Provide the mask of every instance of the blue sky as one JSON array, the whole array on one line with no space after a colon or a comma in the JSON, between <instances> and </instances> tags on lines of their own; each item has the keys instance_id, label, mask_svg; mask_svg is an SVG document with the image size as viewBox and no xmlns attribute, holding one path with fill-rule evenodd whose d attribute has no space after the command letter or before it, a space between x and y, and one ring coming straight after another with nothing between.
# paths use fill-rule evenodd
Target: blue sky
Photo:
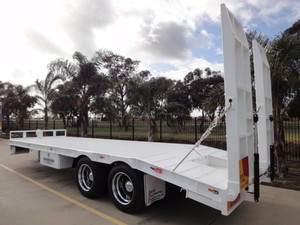
<instances>
[{"instance_id":1,"label":"blue sky","mask_svg":"<svg viewBox=\"0 0 300 225\"><path fill-rule=\"evenodd\" d=\"M224 2L233 13L241 22L245 29L257 30L272 38L289 27L296 21L300 19L300 0L172 0L34 0L13 0L7 1L1 0L0 15L0 26L2 30L0 45L1 53L0 81L26 85L30 85L37 79L44 79L48 71L46 66L57 58L72 59L73 52L80 51L90 59L95 51L103 48L111 50L119 54L141 61L139 69L148 69L155 75L166 76L175 79L182 79L186 73L197 68L204 69L208 67L214 70L223 70L220 17L220 4Z\"/></svg>"}]
</instances>

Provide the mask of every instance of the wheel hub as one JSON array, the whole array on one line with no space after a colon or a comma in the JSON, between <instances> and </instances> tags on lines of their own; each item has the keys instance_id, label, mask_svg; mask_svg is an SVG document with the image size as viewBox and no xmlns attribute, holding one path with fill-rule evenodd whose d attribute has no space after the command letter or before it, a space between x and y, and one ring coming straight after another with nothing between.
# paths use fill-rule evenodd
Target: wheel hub
<instances>
[{"instance_id":1,"label":"wheel hub","mask_svg":"<svg viewBox=\"0 0 300 225\"><path fill-rule=\"evenodd\" d=\"M128 181L125 183L125 187L126 191L131 192L133 191L133 185L131 181Z\"/></svg>"},{"instance_id":2,"label":"wheel hub","mask_svg":"<svg viewBox=\"0 0 300 225\"><path fill-rule=\"evenodd\" d=\"M93 173L91 171L89 174L89 180L92 181L93 181Z\"/></svg>"}]
</instances>

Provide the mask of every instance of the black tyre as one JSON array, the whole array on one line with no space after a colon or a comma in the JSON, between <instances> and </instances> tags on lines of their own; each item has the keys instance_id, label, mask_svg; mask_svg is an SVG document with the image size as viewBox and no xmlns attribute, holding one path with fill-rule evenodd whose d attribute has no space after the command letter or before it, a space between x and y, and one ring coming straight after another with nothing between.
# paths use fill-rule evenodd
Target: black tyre
<instances>
[{"instance_id":1,"label":"black tyre","mask_svg":"<svg viewBox=\"0 0 300 225\"><path fill-rule=\"evenodd\" d=\"M104 194L105 191L107 186L107 174L106 169L105 167L101 165L91 161L89 158L85 157L79 160L77 164L76 175L78 188L82 195L88 198L94 198L99 197Z\"/></svg>"},{"instance_id":2,"label":"black tyre","mask_svg":"<svg viewBox=\"0 0 300 225\"><path fill-rule=\"evenodd\" d=\"M116 207L120 210L126 213L132 213L136 212L145 206L144 199L144 192L143 175L141 172L134 170L126 165L122 164L114 167L111 170L108 177L108 183L109 193L112 200Z\"/></svg>"}]
</instances>

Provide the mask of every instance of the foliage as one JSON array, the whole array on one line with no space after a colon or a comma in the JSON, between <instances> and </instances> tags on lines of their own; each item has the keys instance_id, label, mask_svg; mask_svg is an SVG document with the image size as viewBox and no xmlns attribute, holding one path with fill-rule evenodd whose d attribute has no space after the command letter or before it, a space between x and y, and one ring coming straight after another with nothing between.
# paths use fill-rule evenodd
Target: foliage
<instances>
[{"instance_id":1,"label":"foliage","mask_svg":"<svg viewBox=\"0 0 300 225\"><path fill-rule=\"evenodd\" d=\"M283 120L285 113L288 108L287 106L292 102L299 91L300 83L300 37L296 35L290 35L288 32L283 33L274 40L268 50L268 58L270 66L272 81L272 92L274 115L275 142L277 162L277 167L279 176L286 176L287 170L285 162L285 144L283 124Z\"/></svg>"},{"instance_id":2,"label":"foliage","mask_svg":"<svg viewBox=\"0 0 300 225\"><path fill-rule=\"evenodd\" d=\"M65 127L69 126L69 122L71 121L71 123L74 127L75 124L74 119L78 117L78 109L76 106L78 98L78 96L73 94L75 93L74 88L72 84L72 82L68 81L58 86L53 100L51 106L52 113L60 118L62 118L64 126Z\"/></svg>"},{"instance_id":3,"label":"foliage","mask_svg":"<svg viewBox=\"0 0 300 225\"><path fill-rule=\"evenodd\" d=\"M288 107L287 112L288 116L293 118L295 117L300 118L300 92L298 92L296 96L294 98L290 103Z\"/></svg>"},{"instance_id":4,"label":"foliage","mask_svg":"<svg viewBox=\"0 0 300 225\"><path fill-rule=\"evenodd\" d=\"M52 63L53 67L55 71L60 72L70 79L69 81L73 91L73 95L77 96L76 107L79 113L79 120L81 124L82 130L82 136L87 136L89 115L90 110L92 102L99 96L103 96L106 92L108 86L108 82L104 75L99 73L96 66L92 61L87 59L84 55L79 52L75 52L73 55L74 62L70 62L66 60L59 59Z\"/></svg>"},{"instance_id":5,"label":"foliage","mask_svg":"<svg viewBox=\"0 0 300 225\"><path fill-rule=\"evenodd\" d=\"M192 103L190 100L187 87L184 83L180 81L176 81L174 85L170 88L168 89L167 94L167 103L165 107L164 107L166 114L165 116L167 121L168 126L171 127L176 130L178 129L179 131L184 128L184 122L188 119L190 119L190 115L192 107Z\"/></svg>"},{"instance_id":6,"label":"foliage","mask_svg":"<svg viewBox=\"0 0 300 225\"><path fill-rule=\"evenodd\" d=\"M164 77L154 77L149 80L137 75L130 80L128 90L128 98L132 106L131 109L131 113L136 116L141 116L148 119L148 141L153 141L153 136L156 129L156 120L163 117L164 113L164 107L166 104L166 95L169 89L173 86L173 81Z\"/></svg>"},{"instance_id":7,"label":"foliage","mask_svg":"<svg viewBox=\"0 0 300 225\"><path fill-rule=\"evenodd\" d=\"M51 71L50 70L46 76L45 80L36 80L34 86L37 93L36 97L38 100L38 104L43 108L38 109L44 113L45 127L45 129L48 129L49 112L50 106L52 102L54 99L56 92L56 87L57 89L56 83L59 81L63 81L64 77L60 75L56 75Z\"/></svg>"},{"instance_id":8,"label":"foliage","mask_svg":"<svg viewBox=\"0 0 300 225\"><path fill-rule=\"evenodd\" d=\"M215 112L219 106L225 103L219 103L220 105L216 107L216 104L212 101L210 102L206 101L206 107L204 107L204 102L209 92L214 86L224 82L223 78L220 71L212 71L209 67L204 70L206 73L204 74L203 70L196 69L192 72L190 72L185 76L184 80L184 84L187 86L189 95L192 103L192 109L202 110L202 117L200 125L200 132L204 132L203 126L205 119L205 113L209 115L210 117L214 117ZM210 109L207 112L206 109Z\"/></svg>"},{"instance_id":9,"label":"foliage","mask_svg":"<svg viewBox=\"0 0 300 225\"><path fill-rule=\"evenodd\" d=\"M224 109L225 104L224 89L224 83L219 83L213 86L209 89L205 99L203 102L203 109L209 116L212 121L215 115L217 109L218 110L217 114L220 114Z\"/></svg>"},{"instance_id":10,"label":"foliage","mask_svg":"<svg viewBox=\"0 0 300 225\"><path fill-rule=\"evenodd\" d=\"M34 113L35 112L30 110L34 106L37 101L38 100L34 97L30 95L30 91L31 87L29 86L24 88L22 85L14 85L10 83L4 83L0 82L1 93L0 94L0 99L3 105L3 115L5 119L7 124L10 122L10 117L14 117L18 120L19 124L20 127L23 128L25 119L29 118L30 114Z\"/></svg>"},{"instance_id":11,"label":"foliage","mask_svg":"<svg viewBox=\"0 0 300 225\"><path fill-rule=\"evenodd\" d=\"M107 50L98 50L93 58L93 62L96 64L99 69L103 69L107 71L107 76L109 80L108 99L98 99L98 102L103 103L100 105L106 105L106 110L105 114L111 119L117 119L121 128L125 128L127 130L129 126L128 110L130 106L127 96L127 91L129 83L129 78L135 74L139 62L119 55ZM121 118L121 121L118 119Z\"/></svg>"}]
</instances>

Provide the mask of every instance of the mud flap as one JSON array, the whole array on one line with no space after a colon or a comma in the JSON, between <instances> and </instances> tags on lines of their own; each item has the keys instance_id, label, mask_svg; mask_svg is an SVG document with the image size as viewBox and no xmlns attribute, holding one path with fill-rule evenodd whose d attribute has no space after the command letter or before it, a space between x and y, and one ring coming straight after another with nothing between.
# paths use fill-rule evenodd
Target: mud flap
<instances>
[{"instance_id":1,"label":"mud flap","mask_svg":"<svg viewBox=\"0 0 300 225\"><path fill-rule=\"evenodd\" d=\"M144 184L145 200L145 204L146 206L150 206L153 203L164 198L165 196L166 190L165 186L165 181L159 179L147 174L145 174L144 177Z\"/></svg>"}]
</instances>

